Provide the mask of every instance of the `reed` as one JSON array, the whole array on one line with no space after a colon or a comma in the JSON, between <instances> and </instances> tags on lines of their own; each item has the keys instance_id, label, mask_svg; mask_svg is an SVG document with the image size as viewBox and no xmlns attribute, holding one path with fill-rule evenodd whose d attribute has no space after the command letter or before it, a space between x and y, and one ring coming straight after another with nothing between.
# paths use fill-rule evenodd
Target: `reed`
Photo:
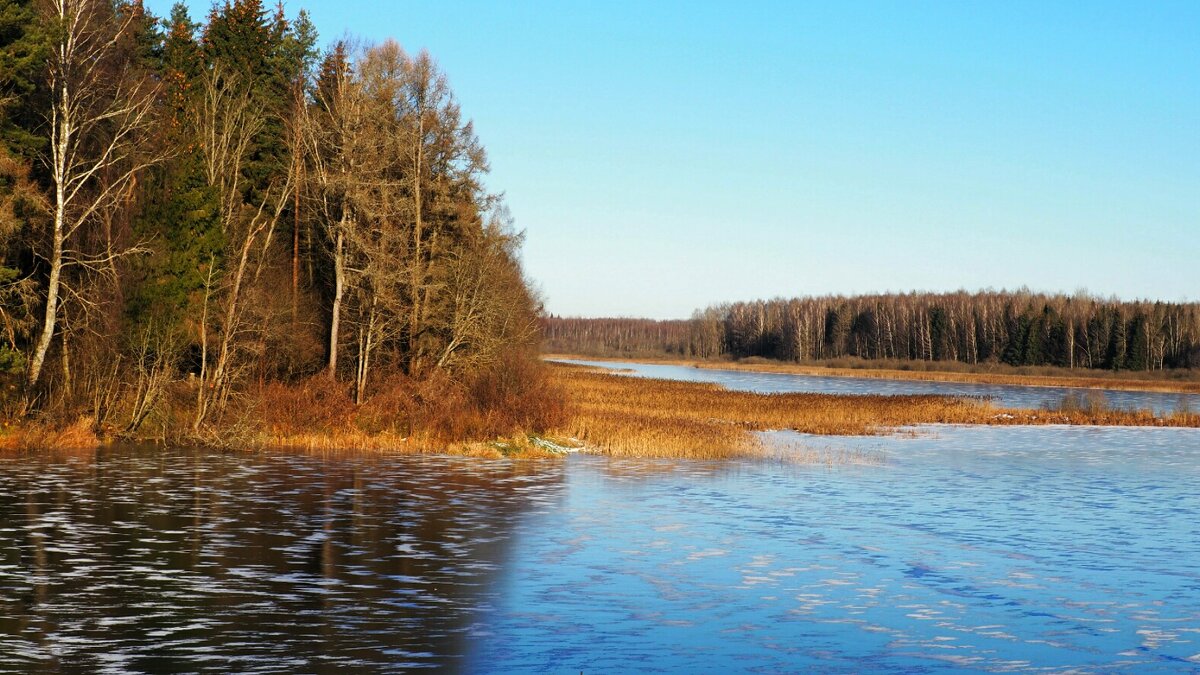
<instances>
[{"instance_id":1,"label":"reed","mask_svg":"<svg viewBox=\"0 0 1200 675\"><path fill-rule=\"evenodd\" d=\"M31 421L17 425L6 423L0 433L0 452L13 453L44 452L70 452L91 451L100 447L102 443L95 433L95 419L89 416L82 416L67 424L59 424Z\"/></svg>"},{"instance_id":2,"label":"reed","mask_svg":"<svg viewBox=\"0 0 1200 675\"><path fill-rule=\"evenodd\" d=\"M450 441L425 434L407 437L385 432L378 433L355 430L340 430L319 432L264 435L253 442L253 447L292 450L323 454L354 454L361 453L398 454L445 454L494 459L506 458L521 459L558 457L571 450L577 449L578 443L568 439L516 433L510 436L484 441Z\"/></svg>"},{"instance_id":3,"label":"reed","mask_svg":"<svg viewBox=\"0 0 1200 675\"><path fill-rule=\"evenodd\" d=\"M1200 426L1200 417L1189 412L1158 417L1149 411L1111 410L1101 406L1078 406L1052 411L1001 409L984 400L934 395L863 396L799 393L771 394L731 391L712 384L628 377L577 366L555 364L552 371L561 388L569 394L572 421L564 431L605 453L618 456L713 458L771 455L771 451L751 431L787 429L810 434L856 436L889 433L900 427L922 424L1055 424L1145 426Z\"/></svg>"}]
</instances>

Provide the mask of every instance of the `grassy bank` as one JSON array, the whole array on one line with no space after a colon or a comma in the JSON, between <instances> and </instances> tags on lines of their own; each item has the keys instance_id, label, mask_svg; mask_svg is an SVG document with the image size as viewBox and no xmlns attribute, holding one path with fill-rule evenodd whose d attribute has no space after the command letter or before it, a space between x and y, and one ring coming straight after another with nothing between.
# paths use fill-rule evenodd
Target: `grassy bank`
<instances>
[{"instance_id":1,"label":"grassy bank","mask_svg":"<svg viewBox=\"0 0 1200 675\"><path fill-rule=\"evenodd\" d=\"M751 432L778 429L825 435L873 435L886 433L903 426L936 423L1002 425L1043 424L1200 427L1200 415L1181 413L1160 417L1146 411L1107 410L1101 405L1081 399L1058 411L1013 410L996 407L984 401L931 395L867 396L794 393L788 394L761 394L728 390L712 384L627 377L578 366L553 364L554 378L569 395L571 422L565 432L606 453L617 456L659 456L709 458L764 455L769 452Z\"/></svg>"},{"instance_id":2,"label":"grassy bank","mask_svg":"<svg viewBox=\"0 0 1200 675\"><path fill-rule=\"evenodd\" d=\"M776 456L780 449L766 446L754 432L781 429L831 436L886 434L905 426L936 423L1001 425L1044 424L1200 427L1200 414L1182 412L1159 417L1148 411L1109 410L1099 395L1071 395L1055 411L1003 409L981 400L931 395L869 396L801 393L771 394L732 391L713 384L627 377L579 365L548 364L504 378L477 381L471 386L446 378L388 381L365 404L355 404L346 385L319 377L290 384L268 383L243 394L236 411L220 424L193 429L187 422L192 392L183 384L167 394L137 434L122 433L118 427L81 415L60 423L26 420L0 428L0 451L90 450L112 440L223 447L235 450L281 449L325 453L357 452L457 454L480 457L553 457L577 449L617 456L713 459ZM828 462L830 457L796 451L788 454L799 461Z\"/></svg>"},{"instance_id":3,"label":"grassy bank","mask_svg":"<svg viewBox=\"0 0 1200 675\"><path fill-rule=\"evenodd\" d=\"M1135 372L1129 371L1116 372L1081 368L1072 369L1049 366L1031 366L1015 367L1004 364L967 364L945 361L913 361L838 359L797 363L774 361L757 357L739 360L709 360L586 356L565 354L545 354L544 359L582 359L598 361L625 361L690 366L700 368L851 378L909 380L1045 387L1063 387L1171 393L1200 393L1200 371L1178 370Z\"/></svg>"},{"instance_id":4,"label":"grassy bank","mask_svg":"<svg viewBox=\"0 0 1200 675\"><path fill-rule=\"evenodd\" d=\"M115 397L99 419L89 404L56 403L29 415L10 415L0 426L0 452L15 453L92 450L113 442L209 447L240 451L284 449L312 452L446 453L485 457L541 457L558 455L573 449L571 441L547 435L546 430L566 426L566 398L540 361L520 359L469 377L455 377L439 370L417 379L395 374L375 384L365 402L356 403L352 385L321 375L291 382L263 382L236 393L221 412L200 424L195 423L196 381L184 380L167 383L151 397ZM133 404L147 401L143 416Z\"/></svg>"},{"instance_id":5,"label":"grassy bank","mask_svg":"<svg viewBox=\"0 0 1200 675\"><path fill-rule=\"evenodd\" d=\"M387 454L445 454L493 459L510 458L555 458L580 449L581 444L573 439L540 434L516 432L511 435L484 440L447 441L427 434L405 436L392 432L369 432L348 429L330 432L263 433L234 444L196 437L175 441L176 445L226 448L244 451L281 450L330 455L370 453ZM59 454L91 453L112 443L126 441L139 444L139 439L97 435L89 418L83 418L64 426L27 423L8 425L0 433L0 455Z\"/></svg>"}]
</instances>

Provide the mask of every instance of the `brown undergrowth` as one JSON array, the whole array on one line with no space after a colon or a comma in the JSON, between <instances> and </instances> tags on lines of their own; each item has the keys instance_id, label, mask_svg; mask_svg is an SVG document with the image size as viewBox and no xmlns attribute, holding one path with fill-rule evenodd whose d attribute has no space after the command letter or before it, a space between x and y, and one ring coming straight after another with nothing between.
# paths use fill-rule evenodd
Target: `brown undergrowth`
<instances>
[{"instance_id":1,"label":"brown undergrowth","mask_svg":"<svg viewBox=\"0 0 1200 675\"><path fill-rule=\"evenodd\" d=\"M61 406L43 414L48 421L14 416L0 427L0 453L95 449L108 440L216 447L238 450L281 448L327 453L350 452L444 453L489 457L537 457L558 454L570 443L547 436L544 431L566 425L565 397L537 359L514 358L468 375L456 376L438 369L418 379L397 375L376 382L361 405L355 402L351 385L322 375L292 382L266 381L237 392L220 415L198 427L194 425L195 380L177 381L166 387L143 424L131 430L128 412L118 405L110 408L106 419L99 421L94 416Z\"/></svg>"},{"instance_id":2,"label":"brown undergrowth","mask_svg":"<svg viewBox=\"0 0 1200 675\"><path fill-rule=\"evenodd\" d=\"M712 384L628 377L577 366L554 364L552 372L563 389L569 393L573 416L566 432L609 454L627 456L659 456L709 458L765 455L771 452L751 431L786 429L818 435L875 435L916 424L1056 424L1144 426L1200 426L1200 415L1182 412L1163 417L1144 411L1122 411L1082 405L1067 406L1057 411L1008 410L996 407L986 401L934 395L863 396L796 393L768 394L731 391Z\"/></svg>"},{"instance_id":3,"label":"brown undergrowth","mask_svg":"<svg viewBox=\"0 0 1200 675\"><path fill-rule=\"evenodd\" d=\"M398 375L380 383L362 405L355 405L348 385L319 376L294 384L268 383L253 393L254 418L259 422L259 431L246 441L258 447L279 447L328 452L345 450L420 453L449 453L488 457L514 456L533 457L552 455L557 444L539 440L546 429L562 426L566 418L564 396L543 365L532 361L513 361L469 379L456 379L440 371L420 380Z\"/></svg>"}]
</instances>

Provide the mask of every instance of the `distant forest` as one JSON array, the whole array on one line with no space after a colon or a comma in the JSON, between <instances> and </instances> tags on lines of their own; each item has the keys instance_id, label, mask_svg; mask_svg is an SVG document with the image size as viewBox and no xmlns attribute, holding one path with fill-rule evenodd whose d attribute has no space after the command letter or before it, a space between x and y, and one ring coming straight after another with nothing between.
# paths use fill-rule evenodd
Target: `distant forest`
<instances>
[{"instance_id":1,"label":"distant forest","mask_svg":"<svg viewBox=\"0 0 1200 675\"><path fill-rule=\"evenodd\" d=\"M596 355L661 355L696 358L759 357L797 362L847 358L958 362L1142 371L1200 367L1200 303L1126 302L1083 295L990 291L974 293L922 293L811 297L721 304L696 312L691 320L599 319L546 318L543 324L547 350Z\"/></svg>"}]
</instances>

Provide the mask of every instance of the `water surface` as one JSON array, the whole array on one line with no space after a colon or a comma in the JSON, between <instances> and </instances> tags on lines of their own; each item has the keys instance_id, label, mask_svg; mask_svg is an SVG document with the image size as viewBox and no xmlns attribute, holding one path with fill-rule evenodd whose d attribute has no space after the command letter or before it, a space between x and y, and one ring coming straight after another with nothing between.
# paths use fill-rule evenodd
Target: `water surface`
<instances>
[{"instance_id":1,"label":"water surface","mask_svg":"<svg viewBox=\"0 0 1200 675\"><path fill-rule=\"evenodd\" d=\"M518 520L557 502L565 470L561 463L520 464L441 457L325 457L116 447L85 458L0 458L0 672L191 672L351 672L402 671L425 667L455 670L473 643L472 626L494 599L498 576L508 568Z\"/></svg>"},{"instance_id":2,"label":"water surface","mask_svg":"<svg viewBox=\"0 0 1200 675\"><path fill-rule=\"evenodd\" d=\"M685 462L573 456L563 461L513 462L440 457L321 457L113 447L89 458L0 459L0 671L23 672L398 672L425 668L471 672L725 672L1146 671L1187 672L1200 668L1200 436L1197 430L1040 427L931 427L905 438L828 439L787 435L790 441L872 450L886 457L883 465L823 467L771 462Z\"/></svg>"},{"instance_id":3,"label":"water surface","mask_svg":"<svg viewBox=\"0 0 1200 675\"><path fill-rule=\"evenodd\" d=\"M1158 414L1165 414L1181 409L1200 410L1200 394L1194 394L1007 385L825 376L714 369L680 365L565 359L561 361L618 370L628 376L715 383L732 390L765 393L795 393L903 395L918 394L988 397L1001 407L1032 409L1057 407L1069 395L1082 395L1092 391L1099 391L1109 406L1121 409L1151 410Z\"/></svg>"},{"instance_id":4,"label":"water surface","mask_svg":"<svg viewBox=\"0 0 1200 675\"><path fill-rule=\"evenodd\" d=\"M599 672L658 671L766 671L917 672L969 670L1012 672L1148 670L1191 672L1200 668L1200 434L1194 430L1041 427L927 428L914 438L851 439L846 444L885 452L886 466L792 467L747 463L721 466L659 462L630 463L581 458L570 466L563 507L539 515L525 525L544 534L525 541L512 570L508 592L487 623L490 639L482 641L472 663ZM791 441L830 442L791 434Z\"/></svg>"}]
</instances>

